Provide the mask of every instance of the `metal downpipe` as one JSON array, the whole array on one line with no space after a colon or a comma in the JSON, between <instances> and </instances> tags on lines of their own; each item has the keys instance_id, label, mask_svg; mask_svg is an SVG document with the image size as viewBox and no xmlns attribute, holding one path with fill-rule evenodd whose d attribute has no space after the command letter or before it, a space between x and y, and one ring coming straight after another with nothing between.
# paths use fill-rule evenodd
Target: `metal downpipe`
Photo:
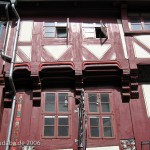
<instances>
[{"instance_id":1,"label":"metal downpipe","mask_svg":"<svg viewBox=\"0 0 150 150\"><path fill-rule=\"evenodd\" d=\"M10 63L12 58L9 56L8 56L5 54L6 50L6 45L8 36L9 26L9 15L8 10L9 4L6 4L5 8L7 21L5 35L3 44L2 49L1 56L3 60Z\"/></svg>"},{"instance_id":2,"label":"metal downpipe","mask_svg":"<svg viewBox=\"0 0 150 150\"><path fill-rule=\"evenodd\" d=\"M10 143L10 139L12 130L13 121L15 108L16 98L16 91L13 80L13 72L14 66L16 55L16 50L19 33L20 25L20 18L15 8L15 6L13 3L11 6L13 11L15 14L18 20L17 23L17 27L15 37L13 46L13 50L11 62L9 76L9 82L11 87L13 91L13 98L12 105L11 116L9 125L7 138L6 142L6 146L5 150L9 150Z\"/></svg>"}]
</instances>

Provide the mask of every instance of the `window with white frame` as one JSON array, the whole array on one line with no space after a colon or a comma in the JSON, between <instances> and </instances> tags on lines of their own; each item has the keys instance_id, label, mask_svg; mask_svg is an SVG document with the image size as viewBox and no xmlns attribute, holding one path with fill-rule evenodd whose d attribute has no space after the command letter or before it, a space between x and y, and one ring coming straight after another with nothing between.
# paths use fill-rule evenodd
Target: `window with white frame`
<instances>
[{"instance_id":1,"label":"window with white frame","mask_svg":"<svg viewBox=\"0 0 150 150\"><path fill-rule=\"evenodd\" d=\"M87 101L88 117L89 133L89 137L92 138L108 138L114 137L113 122L113 117L112 104L111 98L112 100L112 93L98 93L91 92L87 93Z\"/></svg>"},{"instance_id":2,"label":"window with white frame","mask_svg":"<svg viewBox=\"0 0 150 150\"><path fill-rule=\"evenodd\" d=\"M130 26L131 30L136 30L134 31L143 30L150 30L150 14L145 13L139 14L141 13L129 13L128 15L130 22Z\"/></svg>"},{"instance_id":3,"label":"window with white frame","mask_svg":"<svg viewBox=\"0 0 150 150\"><path fill-rule=\"evenodd\" d=\"M101 23L83 23L82 26L83 37L86 38L106 38L107 36L107 29L105 25Z\"/></svg>"},{"instance_id":4,"label":"window with white frame","mask_svg":"<svg viewBox=\"0 0 150 150\"><path fill-rule=\"evenodd\" d=\"M67 38L67 22L44 22L43 27L44 27L44 31L43 32L45 33L43 34L44 38Z\"/></svg>"},{"instance_id":5,"label":"window with white frame","mask_svg":"<svg viewBox=\"0 0 150 150\"><path fill-rule=\"evenodd\" d=\"M43 135L45 137L60 138L69 137L70 135L70 124L71 120L70 107L71 107L69 103L68 102L68 93L65 93L56 92L52 93L45 93L44 96L44 103L43 107L44 111L43 116L43 126L44 124ZM66 102L67 100L67 104Z\"/></svg>"}]
</instances>

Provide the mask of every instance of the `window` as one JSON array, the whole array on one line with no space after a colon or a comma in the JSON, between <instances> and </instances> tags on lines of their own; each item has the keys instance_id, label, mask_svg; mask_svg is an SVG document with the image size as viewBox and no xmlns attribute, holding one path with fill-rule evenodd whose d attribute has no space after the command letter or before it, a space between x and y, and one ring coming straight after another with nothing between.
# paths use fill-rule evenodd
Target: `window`
<instances>
[{"instance_id":1,"label":"window","mask_svg":"<svg viewBox=\"0 0 150 150\"><path fill-rule=\"evenodd\" d=\"M105 25L101 23L102 24L98 23L83 23L82 29L84 38L107 38L107 29Z\"/></svg>"},{"instance_id":2,"label":"window","mask_svg":"<svg viewBox=\"0 0 150 150\"><path fill-rule=\"evenodd\" d=\"M44 115L43 119L44 129L43 133L44 137L51 137L55 138L68 137L70 136L70 117L71 119L70 112L70 105L68 102L68 93L60 93L56 92L54 93L45 93L44 100ZM66 102L67 100L67 104Z\"/></svg>"},{"instance_id":3,"label":"window","mask_svg":"<svg viewBox=\"0 0 150 150\"><path fill-rule=\"evenodd\" d=\"M130 19L130 21L131 29L136 31L139 30L150 30L150 14L144 14L132 13L128 15Z\"/></svg>"},{"instance_id":4,"label":"window","mask_svg":"<svg viewBox=\"0 0 150 150\"><path fill-rule=\"evenodd\" d=\"M67 23L63 22L44 22L44 26L43 24L44 28L44 37L47 38L67 38Z\"/></svg>"},{"instance_id":5,"label":"window","mask_svg":"<svg viewBox=\"0 0 150 150\"><path fill-rule=\"evenodd\" d=\"M111 103L112 93L93 93L89 92L91 93L87 93L88 105L88 111L89 135L92 138L109 138L114 137L113 124L113 113Z\"/></svg>"}]
</instances>

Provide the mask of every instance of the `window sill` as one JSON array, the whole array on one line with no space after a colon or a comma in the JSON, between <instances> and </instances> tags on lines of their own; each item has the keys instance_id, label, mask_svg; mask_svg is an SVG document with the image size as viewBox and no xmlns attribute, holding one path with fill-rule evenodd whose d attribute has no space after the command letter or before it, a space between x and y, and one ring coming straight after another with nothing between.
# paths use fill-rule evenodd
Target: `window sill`
<instances>
[{"instance_id":1,"label":"window sill","mask_svg":"<svg viewBox=\"0 0 150 150\"><path fill-rule=\"evenodd\" d=\"M63 137L65 136L59 137L52 137L46 136L42 136L42 139L71 139L71 137Z\"/></svg>"},{"instance_id":2,"label":"window sill","mask_svg":"<svg viewBox=\"0 0 150 150\"><path fill-rule=\"evenodd\" d=\"M95 140L93 139L98 140L103 140L112 139L116 139L116 137L89 137L89 139L91 139Z\"/></svg>"},{"instance_id":3,"label":"window sill","mask_svg":"<svg viewBox=\"0 0 150 150\"><path fill-rule=\"evenodd\" d=\"M125 36L139 35L150 35L150 31L125 31Z\"/></svg>"}]
</instances>

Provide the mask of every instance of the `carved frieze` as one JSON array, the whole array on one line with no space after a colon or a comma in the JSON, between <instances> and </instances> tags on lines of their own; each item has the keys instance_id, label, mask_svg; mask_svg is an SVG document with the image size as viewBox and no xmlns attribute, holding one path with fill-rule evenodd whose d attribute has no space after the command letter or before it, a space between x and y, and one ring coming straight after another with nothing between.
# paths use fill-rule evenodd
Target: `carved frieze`
<instances>
[{"instance_id":1,"label":"carved frieze","mask_svg":"<svg viewBox=\"0 0 150 150\"><path fill-rule=\"evenodd\" d=\"M135 139L122 139L124 140L120 140L120 142L121 150L136 150Z\"/></svg>"}]
</instances>

